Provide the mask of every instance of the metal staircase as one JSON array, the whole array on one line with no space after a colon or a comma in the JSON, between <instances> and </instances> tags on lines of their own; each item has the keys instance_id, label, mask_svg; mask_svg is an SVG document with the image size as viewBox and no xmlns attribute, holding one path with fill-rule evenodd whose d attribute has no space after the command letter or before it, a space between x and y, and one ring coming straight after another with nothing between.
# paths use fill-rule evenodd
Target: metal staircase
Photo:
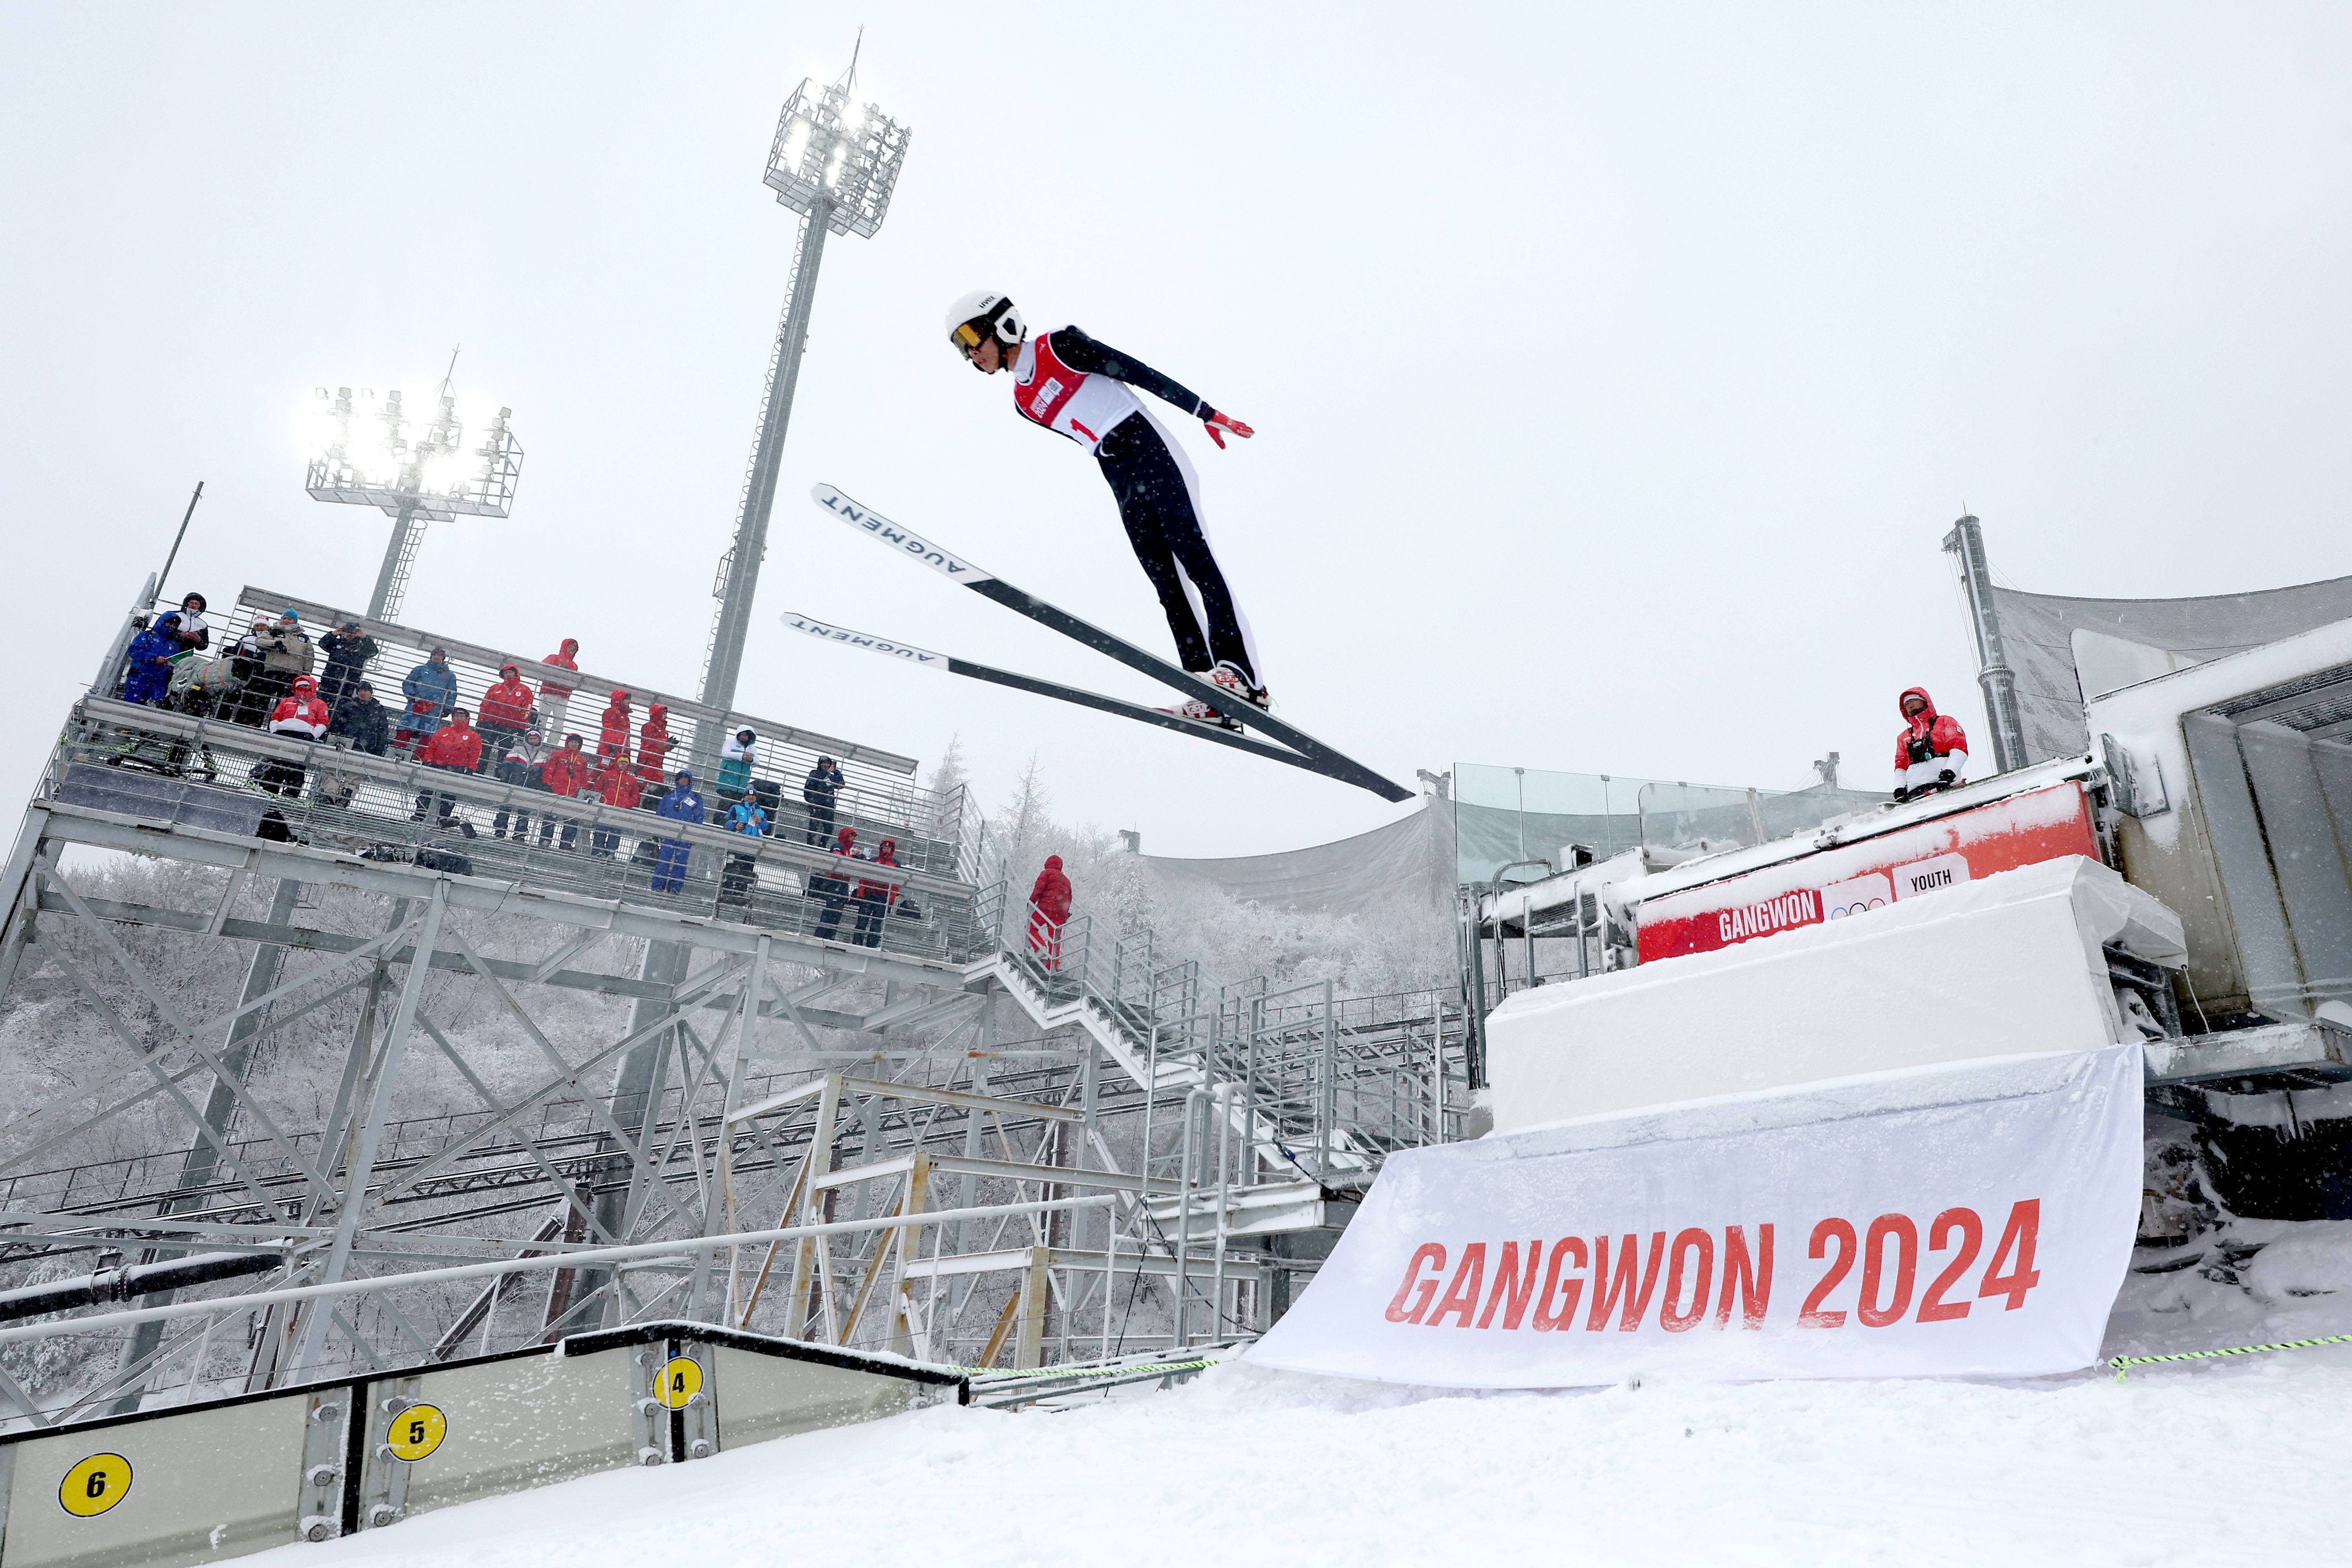
<instances>
[{"instance_id":1,"label":"metal staircase","mask_svg":"<svg viewBox=\"0 0 2352 1568\"><path fill-rule=\"evenodd\" d=\"M1160 1226L1204 1237L1260 1236L1328 1226L1328 1205L1367 1187L1390 1151L1444 1141L1459 1110L1448 1094L1447 1045L1459 1056L1461 1011L1432 993L1339 1001L1328 981L1276 992L1266 979L1220 985L1193 960L1171 955L1149 929L1121 936L1082 916L1065 923L1051 952L1025 940L1007 940L971 970L976 980L1009 994L1041 1031L1078 1027L1154 1102L1181 1102L1171 1193L1139 1205ZM981 931L1003 930L1009 889L1002 881L982 895L974 923ZM1169 1161L1146 1140L1153 1163Z\"/></svg>"}]
</instances>

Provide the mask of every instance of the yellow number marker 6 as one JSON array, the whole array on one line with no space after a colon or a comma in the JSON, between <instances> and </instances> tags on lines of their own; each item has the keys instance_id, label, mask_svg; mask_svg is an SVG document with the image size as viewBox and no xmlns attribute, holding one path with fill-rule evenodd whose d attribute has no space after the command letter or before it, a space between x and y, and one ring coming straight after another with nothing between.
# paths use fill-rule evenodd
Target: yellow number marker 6
<instances>
[{"instance_id":1,"label":"yellow number marker 6","mask_svg":"<svg viewBox=\"0 0 2352 1568\"><path fill-rule=\"evenodd\" d=\"M68 1514L87 1519L104 1513L122 1500L131 1488L133 1474L128 1459L119 1454L102 1453L81 1459L66 1473L59 1489L59 1502Z\"/></svg>"}]
</instances>

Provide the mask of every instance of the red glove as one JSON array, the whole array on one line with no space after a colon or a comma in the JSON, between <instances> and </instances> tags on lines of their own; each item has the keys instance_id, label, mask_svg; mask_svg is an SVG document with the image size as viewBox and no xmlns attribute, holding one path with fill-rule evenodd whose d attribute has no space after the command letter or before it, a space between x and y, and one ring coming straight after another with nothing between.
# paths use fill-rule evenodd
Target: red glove
<instances>
[{"instance_id":1,"label":"red glove","mask_svg":"<svg viewBox=\"0 0 2352 1568\"><path fill-rule=\"evenodd\" d=\"M1221 450L1226 447L1223 431L1230 431L1240 438L1248 438L1254 435L1254 428L1213 409L1204 421L1207 433Z\"/></svg>"}]
</instances>

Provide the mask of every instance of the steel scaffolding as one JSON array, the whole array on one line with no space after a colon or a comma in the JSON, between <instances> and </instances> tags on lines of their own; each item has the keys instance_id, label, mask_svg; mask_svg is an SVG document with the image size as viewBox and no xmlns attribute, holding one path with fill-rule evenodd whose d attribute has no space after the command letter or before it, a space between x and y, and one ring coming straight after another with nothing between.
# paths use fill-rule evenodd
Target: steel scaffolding
<instances>
[{"instance_id":1,"label":"steel scaffolding","mask_svg":"<svg viewBox=\"0 0 2352 1568\"><path fill-rule=\"evenodd\" d=\"M676 1318L971 1365L1042 1366L1249 1337L1278 1316L1390 1152L1457 1136L1464 1095L1462 1008L1451 994L1339 999L1326 986L1221 985L1151 934L1069 922L1052 954L1000 941L1011 917L1004 885L977 886L978 818L904 782L842 795L838 815L908 845L905 866L845 868L899 892L862 931L824 918L844 864L790 830L758 838L264 732L233 719L121 701L110 678L73 705L0 879L0 1013L72 1044L69 1055L22 1075L0 1120L0 1405L33 1426L494 1352L578 1331ZM507 661L496 649L368 622L394 648L447 643L467 684ZM656 889L625 845L670 842L688 851L677 888ZM573 844L484 824L552 808L584 835ZM68 874L69 857L135 856L139 878ZM803 737L888 777L901 758L822 737ZM644 952L683 954L675 973L648 973ZM195 982L236 963L242 989ZM616 683L556 671L590 694Z\"/></svg>"}]
</instances>

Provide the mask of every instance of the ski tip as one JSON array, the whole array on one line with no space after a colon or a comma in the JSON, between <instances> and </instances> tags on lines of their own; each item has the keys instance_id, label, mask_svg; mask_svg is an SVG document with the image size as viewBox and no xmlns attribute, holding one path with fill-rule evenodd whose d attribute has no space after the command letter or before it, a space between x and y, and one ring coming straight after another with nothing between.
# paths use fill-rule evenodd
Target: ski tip
<instances>
[{"instance_id":1,"label":"ski tip","mask_svg":"<svg viewBox=\"0 0 2352 1568\"><path fill-rule=\"evenodd\" d=\"M994 580L992 574L856 501L828 484L819 483L812 489L812 499L844 521L962 585L971 586Z\"/></svg>"},{"instance_id":2,"label":"ski tip","mask_svg":"<svg viewBox=\"0 0 2352 1568\"><path fill-rule=\"evenodd\" d=\"M945 655L889 639L857 632L825 620L786 610L780 618L786 627L822 640L873 651L915 667L948 670L953 662Z\"/></svg>"}]
</instances>

